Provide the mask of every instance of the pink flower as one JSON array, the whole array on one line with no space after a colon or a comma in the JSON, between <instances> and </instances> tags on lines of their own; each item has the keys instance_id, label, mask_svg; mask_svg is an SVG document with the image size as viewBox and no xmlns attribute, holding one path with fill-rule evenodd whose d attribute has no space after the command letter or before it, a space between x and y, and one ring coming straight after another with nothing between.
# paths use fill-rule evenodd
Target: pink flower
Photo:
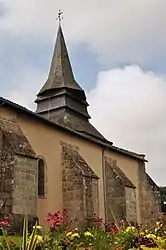
<instances>
[{"instance_id":1,"label":"pink flower","mask_svg":"<svg viewBox=\"0 0 166 250\"><path fill-rule=\"evenodd\" d=\"M6 220L0 222L0 227L9 227L10 225L8 221Z\"/></svg>"},{"instance_id":2,"label":"pink flower","mask_svg":"<svg viewBox=\"0 0 166 250\"><path fill-rule=\"evenodd\" d=\"M48 213L48 215L45 221L47 222L50 227L56 229L57 227L57 229L62 226L68 227L67 226L69 222L68 217L69 219L68 213L68 209L63 208L61 212L59 211L52 213Z\"/></svg>"}]
</instances>

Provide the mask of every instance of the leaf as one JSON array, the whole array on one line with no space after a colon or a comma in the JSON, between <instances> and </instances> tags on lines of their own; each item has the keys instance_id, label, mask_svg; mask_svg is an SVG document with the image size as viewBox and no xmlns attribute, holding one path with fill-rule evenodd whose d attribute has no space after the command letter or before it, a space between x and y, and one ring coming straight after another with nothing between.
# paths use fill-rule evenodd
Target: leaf
<instances>
[{"instance_id":1,"label":"leaf","mask_svg":"<svg viewBox=\"0 0 166 250\"><path fill-rule=\"evenodd\" d=\"M3 241L4 241L6 246L8 250L12 250L11 249L8 243L7 236L7 235L4 229L2 228Z\"/></svg>"},{"instance_id":2,"label":"leaf","mask_svg":"<svg viewBox=\"0 0 166 250\"><path fill-rule=\"evenodd\" d=\"M6 250L5 249L5 248L1 242L0 243L0 249Z\"/></svg>"},{"instance_id":3,"label":"leaf","mask_svg":"<svg viewBox=\"0 0 166 250\"><path fill-rule=\"evenodd\" d=\"M37 238L36 232L37 228L37 221L33 230L30 238L30 242L29 242L27 250L32 250L36 248Z\"/></svg>"},{"instance_id":4,"label":"leaf","mask_svg":"<svg viewBox=\"0 0 166 250\"><path fill-rule=\"evenodd\" d=\"M22 250L26 250L28 241L28 219L26 215L24 218L23 231L23 235L22 246Z\"/></svg>"}]
</instances>

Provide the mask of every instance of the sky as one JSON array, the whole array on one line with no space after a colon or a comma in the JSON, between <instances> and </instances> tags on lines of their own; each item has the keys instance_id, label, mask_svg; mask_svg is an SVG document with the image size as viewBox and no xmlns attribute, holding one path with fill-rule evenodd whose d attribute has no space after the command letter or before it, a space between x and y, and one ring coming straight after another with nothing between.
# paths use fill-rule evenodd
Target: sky
<instances>
[{"instance_id":1,"label":"sky","mask_svg":"<svg viewBox=\"0 0 166 250\"><path fill-rule=\"evenodd\" d=\"M0 0L0 72L1 78L0 95L31 109L35 110L34 100L37 93L46 80L51 60L58 25L57 14L59 8L65 13L62 22L63 31L67 44L71 61L77 82L85 89L90 106L89 111L92 117L91 121L102 134L116 145L140 153L145 153L148 160L147 171L159 185L166 185L165 174L166 170L165 161L166 139L166 56L166 0L90 0L69 0Z\"/></svg>"}]
</instances>

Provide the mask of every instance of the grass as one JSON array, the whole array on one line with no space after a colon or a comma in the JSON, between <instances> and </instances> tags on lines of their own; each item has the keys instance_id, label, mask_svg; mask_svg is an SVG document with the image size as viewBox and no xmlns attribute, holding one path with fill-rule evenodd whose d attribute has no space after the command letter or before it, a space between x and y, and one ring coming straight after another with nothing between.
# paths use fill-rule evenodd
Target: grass
<instances>
[{"instance_id":1,"label":"grass","mask_svg":"<svg viewBox=\"0 0 166 250\"><path fill-rule=\"evenodd\" d=\"M8 236L7 239L9 240L11 240L18 246L22 245L21 244L22 237L18 236ZM0 243L2 240L2 236L0 236Z\"/></svg>"}]
</instances>

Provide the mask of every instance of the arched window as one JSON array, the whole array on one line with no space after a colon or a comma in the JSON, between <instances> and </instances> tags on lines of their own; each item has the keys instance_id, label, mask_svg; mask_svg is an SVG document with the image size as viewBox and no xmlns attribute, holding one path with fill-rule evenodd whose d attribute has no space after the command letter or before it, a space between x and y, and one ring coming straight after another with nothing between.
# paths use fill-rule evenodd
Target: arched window
<instances>
[{"instance_id":1,"label":"arched window","mask_svg":"<svg viewBox=\"0 0 166 250\"><path fill-rule=\"evenodd\" d=\"M44 188L45 184L44 186L45 182L45 170L44 161L41 159L39 159L38 162L38 196L43 197L44 197L45 193L45 186Z\"/></svg>"}]
</instances>

